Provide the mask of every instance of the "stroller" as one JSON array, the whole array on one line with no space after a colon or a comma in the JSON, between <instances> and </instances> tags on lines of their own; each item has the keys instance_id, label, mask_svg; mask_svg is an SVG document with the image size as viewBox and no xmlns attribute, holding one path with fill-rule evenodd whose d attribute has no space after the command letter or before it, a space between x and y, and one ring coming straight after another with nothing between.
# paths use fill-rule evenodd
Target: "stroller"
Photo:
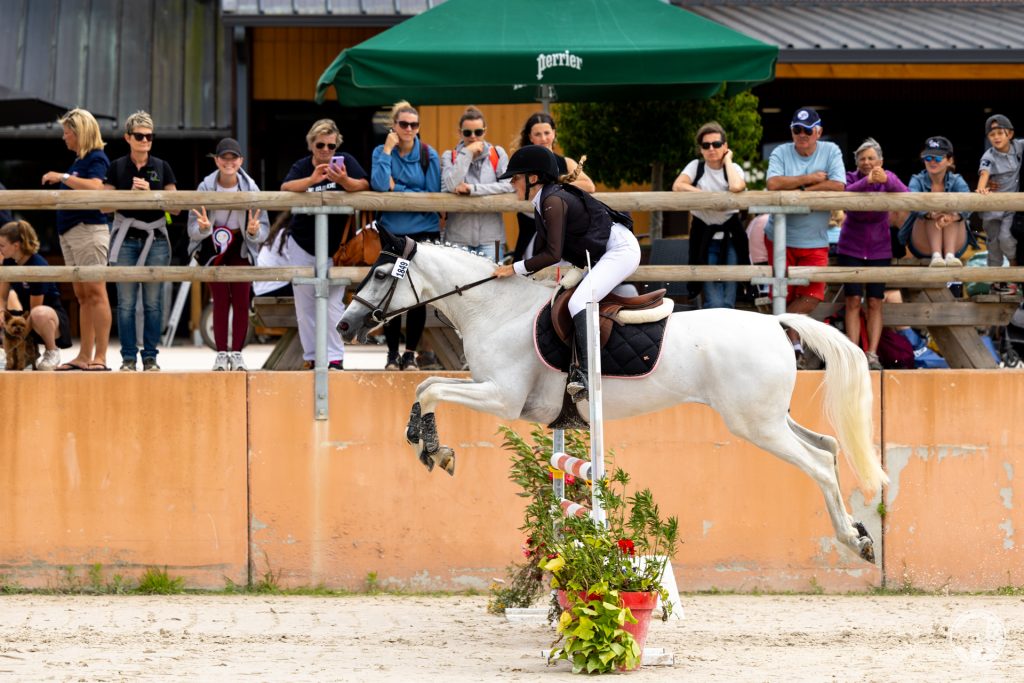
<instances>
[{"instance_id":1,"label":"stroller","mask_svg":"<svg viewBox=\"0 0 1024 683\"><path fill-rule=\"evenodd\" d=\"M1015 368L1024 365L1022 358L1024 354L1024 301L1016 310L1007 325L1002 328L997 328L993 331L999 335L997 348L1004 367Z\"/></svg>"}]
</instances>

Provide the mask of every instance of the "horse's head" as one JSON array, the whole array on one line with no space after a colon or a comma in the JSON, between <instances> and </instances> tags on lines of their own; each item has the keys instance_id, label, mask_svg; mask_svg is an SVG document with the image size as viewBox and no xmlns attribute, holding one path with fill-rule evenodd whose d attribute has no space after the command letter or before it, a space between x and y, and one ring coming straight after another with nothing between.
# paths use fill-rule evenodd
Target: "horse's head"
<instances>
[{"instance_id":1,"label":"horse's head","mask_svg":"<svg viewBox=\"0 0 1024 683\"><path fill-rule=\"evenodd\" d=\"M356 293L337 327L343 339L350 342L358 336L359 342L364 342L369 332L388 319L391 312L418 303L418 296L414 287L409 284L409 264L415 256L417 248L416 242L407 237L394 235L380 226L381 253L367 275L358 287Z\"/></svg>"}]
</instances>

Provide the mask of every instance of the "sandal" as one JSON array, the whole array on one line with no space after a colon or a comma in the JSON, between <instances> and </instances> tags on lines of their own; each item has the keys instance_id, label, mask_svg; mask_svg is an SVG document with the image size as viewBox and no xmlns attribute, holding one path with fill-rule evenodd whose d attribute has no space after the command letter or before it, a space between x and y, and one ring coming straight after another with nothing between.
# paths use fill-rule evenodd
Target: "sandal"
<instances>
[{"instance_id":1,"label":"sandal","mask_svg":"<svg viewBox=\"0 0 1024 683\"><path fill-rule=\"evenodd\" d=\"M70 371L83 371L89 369L85 366L78 365L72 362L67 362L62 364L55 368L55 371L63 372Z\"/></svg>"},{"instance_id":2,"label":"sandal","mask_svg":"<svg viewBox=\"0 0 1024 683\"><path fill-rule=\"evenodd\" d=\"M82 369L86 371L93 372L97 372L110 371L110 368L104 364L99 362L88 363L88 366Z\"/></svg>"}]
</instances>

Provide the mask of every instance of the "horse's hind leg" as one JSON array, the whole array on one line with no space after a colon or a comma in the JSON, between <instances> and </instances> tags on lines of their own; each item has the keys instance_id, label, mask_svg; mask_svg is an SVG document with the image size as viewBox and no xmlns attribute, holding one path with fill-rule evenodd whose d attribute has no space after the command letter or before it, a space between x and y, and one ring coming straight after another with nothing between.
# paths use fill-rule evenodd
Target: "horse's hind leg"
<instances>
[{"instance_id":1,"label":"horse's hind leg","mask_svg":"<svg viewBox=\"0 0 1024 683\"><path fill-rule=\"evenodd\" d=\"M465 378L431 377L418 384L416 393L417 399L412 406L406 428L406 441L415 448L419 460L430 472L437 463L450 474L454 474L454 452L449 448L439 446L434 414L430 414L430 420L425 423L419 398L422 393L429 387L435 384L467 383L473 381Z\"/></svg>"},{"instance_id":2,"label":"horse's hind leg","mask_svg":"<svg viewBox=\"0 0 1024 683\"><path fill-rule=\"evenodd\" d=\"M722 415L733 432L767 451L798 467L815 481L822 492L837 539L867 561L874 563L873 541L861 523L855 522L846 511L838 481L836 461L838 445L832 437L816 433L798 424L787 415L777 428L762 429L749 433L740 426L734 429L727 415ZM748 424L746 419L741 424Z\"/></svg>"}]
</instances>

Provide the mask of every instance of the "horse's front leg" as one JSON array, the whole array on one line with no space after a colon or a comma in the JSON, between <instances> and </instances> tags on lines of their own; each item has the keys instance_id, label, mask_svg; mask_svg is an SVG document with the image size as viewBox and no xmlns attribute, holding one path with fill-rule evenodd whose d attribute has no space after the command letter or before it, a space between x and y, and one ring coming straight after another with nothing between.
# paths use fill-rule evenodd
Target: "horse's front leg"
<instances>
[{"instance_id":1,"label":"horse's front leg","mask_svg":"<svg viewBox=\"0 0 1024 683\"><path fill-rule=\"evenodd\" d=\"M435 410L438 403L444 401L463 405L478 411L490 413L509 419L518 418L518 413L514 414L509 404L508 397L502 395L497 385L492 382L474 382L470 380L458 383L434 383L418 393L421 408L420 427L420 460L431 470L433 461L451 475L454 475L455 453L451 447L440 444L436 424Z\"/></svg>"},{"instance_id":2,"label":"horse's front leg","mask_svg":"<svg viewBox=\"0 0 1024 683\"><path fill-rule=\"evenodd\" d=\"M432 449L428 454L424 446L426 442L424 438L422 412L419 398L423 391L430 386L436 384L450 384L471 383L472 379L444 377L430 377L417 386L416 395L417 399L412 406L406 428L406 439L408 443L416 448L417 456L421 463L431 472L435 464L435 459L434 455L439 449L437 442L436 426L431 418L427 434L432 435L431 441ZM450 467L454 467L453 460Z\"/></svg>"}]
</instances>

